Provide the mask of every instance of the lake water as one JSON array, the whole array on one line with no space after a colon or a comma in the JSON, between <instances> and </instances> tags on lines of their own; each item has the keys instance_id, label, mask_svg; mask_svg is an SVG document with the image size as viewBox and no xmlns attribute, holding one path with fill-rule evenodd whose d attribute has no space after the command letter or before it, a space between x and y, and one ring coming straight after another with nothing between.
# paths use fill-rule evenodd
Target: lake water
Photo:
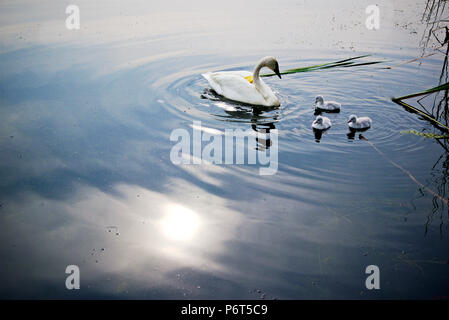
<instances>
[{"instance_id":1,"label":"lake water","mask_svg":"<svg viewBox=\"0 0 449 320\"><path fill-rule=\"evenodd\" d=\"M425 1L380 1L380 30L368 30L365 25L367 1L227 1L220 4L168 0L158 4L146 1L79 1L81 30L66 30L65 4L56 1L0 3L0 262L0 297L7 298L277 299L329 299L444 298L449 296L448 208L390 161L411 173L415 179L447 199L448 154L437 140L402 132L409 130L440 133L427 121L393 103L390 99L438 86L444 55L437 54L413 63L385 69L420 56ZM260 175L259 164L177 165L170 160L172 130L183 129L193 135L194 121L201 121L202 130L219 136L225 129L277 130L278 168L274 175ZM333 68L264 79L282 101L279 108L255 108L212 97L207 91L208 84L201 74L207 71L253 69L256 62L265 55L276 56L282 70L368 55L359 62L380 61L384 63L347 68ZM341 113L327 114L334 125L317 140L310 126L314 118L314 99L319 94L342 103ZM350 114L370 116L374 126L363 134L367 141L348 135L347 119ZM365 289L365 267L376 264L380 270L381 290ZM78 265L81 276L81 290L66 290L67 265ZM421 102L431 107L433 95Z\"/></svg>"}]
</instances>

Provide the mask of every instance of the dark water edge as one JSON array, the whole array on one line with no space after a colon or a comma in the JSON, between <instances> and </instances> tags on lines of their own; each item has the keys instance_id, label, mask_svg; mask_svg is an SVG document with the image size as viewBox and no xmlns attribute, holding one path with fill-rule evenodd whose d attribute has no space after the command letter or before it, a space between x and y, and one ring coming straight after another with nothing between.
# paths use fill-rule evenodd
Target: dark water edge
<instances>
[{"instance_id":1,"label":"dark water edge","mask_svg":"<svg viewBox=\"0 0 449 320\"><path fill-rule=\"evenodd\" d=\"M348 139L347 117L352 113L373 118L373 128L362 134L390 159L412 173L416 179L443 196L447 195L446 178L447 153L437 141L400 132L411 129L433 131L431 124L393 103L390 99L437 85L441 66L440 56L428 58L421 63L386 70L377 65L356 68L326 70L265 79L282 100L280 109L257 109L232 103L200 98L208 84L199 74L211 70L252 69L254 62L264 55L275 55L283 69L326 62L363 54L394 64L414 58L419 51L417 44L399 47L388 38L374 47L367 39L356 44L372 50L324 49L320 48L248 50L231 54L231 49L207 51L207 40L223 34L232 40L237 31L209 31L208 37L190 32L147 37L143 39L91 44L42 44L0 53L0 147L0 224L1 298L274 299L363 299L444 298L448 296L448 208L418 187L404 172L393 166L363 139ZM222 131L226 129L275 128L279 130L279 168L274 176L260 176L258 165L176 165L170 162L171 132L179 127L192 133L192 123L198 119L205 128ZM325 115L332 119L333 127L317 142L310 126L314 118L313 100L318 93L343 104L341 113ZM197 223L186 241L168 237L163 223L165 215L173 211L183 213ZM82 289L75 292L64 289L65 266L77 264L81 269ZM365 267L372 263L381 269L381 290L369 291L364 287ZM182 51L189 42L197 45L189 52Z\"/></svg>"}]
</instances>

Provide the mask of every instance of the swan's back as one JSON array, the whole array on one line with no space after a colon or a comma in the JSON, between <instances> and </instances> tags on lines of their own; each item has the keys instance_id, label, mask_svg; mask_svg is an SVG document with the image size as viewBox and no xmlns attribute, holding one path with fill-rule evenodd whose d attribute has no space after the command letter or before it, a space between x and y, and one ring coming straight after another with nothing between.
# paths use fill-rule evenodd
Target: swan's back
<instances>
[{"instance_id":1,"label":"swan's back","mask_svg":"<svg viewBox=\"0 0 449 320\"><path fill-rule=\"evenodd\" d=\"M349 127L356 129L361 129L370 128L372 123L372 120L368 117L357 117L355 123L351 122L349 123Z\"/></svg>"},{"instance_id":2,"label":"swan's back","mask_svg":"<svg viewBox=\"0 0 449 320\"><path fill-rule=\"evenodd\" d=\"M371 127L372 120L368 117L361 117L359 118L358 119L358 123L360 120L360 124L364 127Z\"/></svg>"},{"instance_id":3,"label":"swan's back","mask_svg":"<svg viewBox=\"0 0 449 320\"><path fill-rule=\"evenodd\" d=\"M327 110L339 110L341 106L341 104L335 101L326 101L324 105Z\"/></svg>"},{"instance_id":4,"label":"swan's back","mask_svg":"<svg viewBox=\"0 0 449 320\"><path fill-rule=\"evenodd\" d=\"M209 83L213 90L217 93L229 99L254 105L279 106L279 102L270 89L260 78L260 90L255 86L254 82L250 82L247 78L252 76L251 72L241 70L243 71L233 71L211 72L203 74L202 75Z\"/></svg>"},{"instance_id":5,"label":"swan's back","mask_svg":"<svg viewBox=\"0 0 449 320\"><path fill-rule=\"evenodd\" d=\"M209 72L202 75L209 83L215 92L221 95L227 96L227 93L231 93L237 89L244 90L248 88L251 84L245 77L253 75L247 71L224 71L222 72Z\"/></svg>"}]
</instances>

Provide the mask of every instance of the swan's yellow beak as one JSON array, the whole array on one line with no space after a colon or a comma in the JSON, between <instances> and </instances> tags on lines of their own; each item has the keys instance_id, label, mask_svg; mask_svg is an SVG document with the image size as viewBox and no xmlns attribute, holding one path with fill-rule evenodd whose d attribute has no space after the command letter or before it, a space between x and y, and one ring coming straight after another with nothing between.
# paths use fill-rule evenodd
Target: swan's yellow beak
<instances>
[{"instance_id":1,"label":"swan's yellow beak","mask_svg":"<svg viewBox=\"0 0 449 320\"><path fill-rule=\"evenodd\" d=\"M251 76L244 77L248 82L253 83L253 76L249 75Z\"/></svg>"}]
</instances>

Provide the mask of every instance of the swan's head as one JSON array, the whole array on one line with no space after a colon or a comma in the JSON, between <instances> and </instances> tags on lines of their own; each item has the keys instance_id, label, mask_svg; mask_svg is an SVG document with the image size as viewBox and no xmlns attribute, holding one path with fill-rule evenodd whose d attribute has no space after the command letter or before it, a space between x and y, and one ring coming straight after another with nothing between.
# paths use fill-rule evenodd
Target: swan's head
<instances>
[{"instance_id":1,"label":"swan's head","mask_svg":"<svg viewBox=\"0 0 449 320\"><path fill-rule=\"evenodd\" d=\"M323 120L322 116L317 116L315 120L315 123L318 124L323 124Z\"/></svg>"},{"instance_id":2,"label":"swan's head","mask_svg":"<svg viewBox=\"0 0 449 320\"><path fill-rule=\"evenodd\" d=\"M274 57L270 56L266 56L268 57L264 57L259 64L260 64L263 66L267 67L273 71L280 79L281 77L281 75L279 69L279 65L277 61Z\"/></svg>"},{"instance_id":3,"label":"swan's head","mask_svg":"<svg viewBox=\"0 0 449 320\"><path fill-rule=\"evenodd\" d=\"M357 119L358 118L354 115L350 115L348 121L348 123L352 123L351 122L355 123Z\"/></svg>"},{"instance_id":4,"label":"swan's head","mask_svg":"<svg viewBox=\"0 0 449 320\"><path fill-rule=\"evenodd\" d=\"M315 104L324 104L324 100L323 96L320 95L316 97Z\"/></svg>"}]
</instances>

